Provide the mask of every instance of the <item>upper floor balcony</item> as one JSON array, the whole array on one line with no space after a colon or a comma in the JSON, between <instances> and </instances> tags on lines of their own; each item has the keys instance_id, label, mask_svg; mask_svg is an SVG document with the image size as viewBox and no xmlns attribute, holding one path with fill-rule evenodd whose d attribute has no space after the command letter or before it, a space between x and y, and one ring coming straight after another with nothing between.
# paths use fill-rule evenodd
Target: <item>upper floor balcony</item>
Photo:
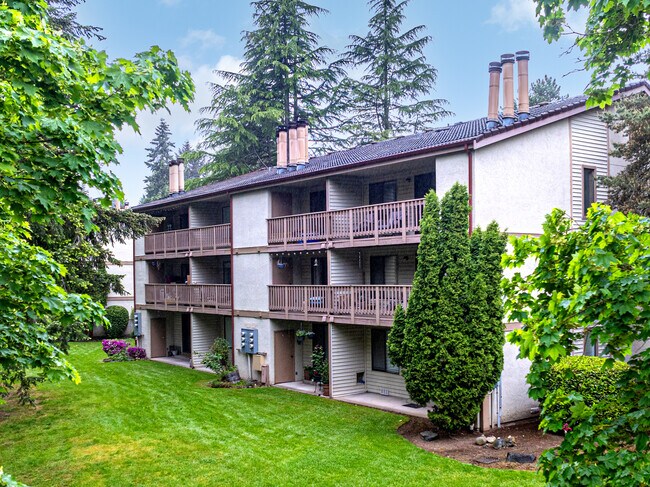
<instances>
[{"instance_id":1,"label":"upper floor balcony","mask_svg":"<svg viewBox=\"0 0 650 487\"><path fill-rule=\"evenodd\" d=\"M147 308L167 311L196 312L214 314L230 315L232 307L231 288L230 284L145 284L145 302Z\"/></svg>"},{"instance_id":2,"label":"upper floor balcony","mask_svg":"<svg viewBox=\"0 0 650 487\"><path fill-rule=\"evenodd\" d=\"M293 215L268 219L268 242L272 250L299 250L304 249L360 247L376 245L390 245L404 243L419 243L420 222L424 208L424 199L416 199L356 207L346 209Z\"/></svg>"},{"instance_id":3,"label":"upper floor balcony","mask_svg":"<svg viewBox=\"0 0 650 487\"><path fill-rule=\"evenodd\" d=\"M395 308L399 305L406 309L412 286L408 285L354 285L350 286L340 285L271 285L269 289L269 310L272 318L303 320L382 326L388 326L392 325Z\"/></svg>"},{"instance_id":4,"label":"upper floor balcony","mask_svg":"<svg viewBox=\"0 0 650 487\"><path fill-rule=\"evenodd\" d=\"M231 245L230 234L230 224L223 224L202 227L182 229L150 234L144 237L145 259L158 259L162 257L171 257L204 256L229 254Z\"/></svg>"}]
</instances>

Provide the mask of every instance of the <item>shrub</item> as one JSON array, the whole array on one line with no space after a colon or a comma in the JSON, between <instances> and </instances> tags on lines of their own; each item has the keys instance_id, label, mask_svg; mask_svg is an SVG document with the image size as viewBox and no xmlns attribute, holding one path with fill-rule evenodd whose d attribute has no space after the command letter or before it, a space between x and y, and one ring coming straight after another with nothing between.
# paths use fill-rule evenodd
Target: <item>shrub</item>
<instances>
[{"instance_id":1,"label":"shrub","mask_svg":"<svg viewBox=\"0 0 650 487\"><path fill-rule=\"evenodd\" d=\"M105 309L106 317L110 324L106 332L107 337L114 339L123 337L129 321L129 313L123 306L110 306Z\"/></svg>"},{"instance_id":2,"label":"shrub","mask_svg":"<svg viewBox=\"0 0 650 487\"><path fill-rule=\"evenodd\" d=\"M127 348L126 353L129 358L133 360L138 360L147 358L146 357L146 352L143 348L137 347L131 347Z\"/></svg>"},{"instance_id":3,"label":"shrub","mask_svg":"<svg viewBox=\"0 0 650 487\"><path fill-rule=\"evenodd\" d=\"M102 341L102 348L105 353L110 357L120 354L125 353L127 348L129 344L122 340L110 340L106 339Z\"/></svg>"},{"instance_id":4,"label":"shrub","mask_svg":"<svg viewBox=\"0 0 650 487\"><path fill-rule=\"evenodd\" d=\"M231 347L225 338L217 338L203 358L203 365L214 371L218 374L226 374L232 371L233 369L230 363L230 353Z\"/></svg>"},{"instance_id":5,"label":"shrub","mask_svg":"<svg viewBox=\"0 0 650 487\"><path fill-rule=\"evenodd\" d=\"M611 367L604 367L606 358L590 356L566 356L551 367L548 377L548 389L550 393L545 403L546 413L557 417L559 422L575 426L575 421L571 424L571 413L570 408L574 403L567 398L573 394L579 394L583 399L584 405L590 408L596 406L595 417L599 422L608 422L629 411L617 400L620 392L618 384L623 374L629 367L625 362L615 361ZM556 432L562 428L551 428Z\"/></svg>"},{"instance_id":6,"label":"shrub","mask_svg":"<svg viewBox=\"0 0 650 487\"><path fill-rule=\"evenodd\" d=\"M328 361L322 346L319 345L314 348L312 355L312 362L313 380L325 384L329 384L329 368Z\"/></svg>"}]
</instances>

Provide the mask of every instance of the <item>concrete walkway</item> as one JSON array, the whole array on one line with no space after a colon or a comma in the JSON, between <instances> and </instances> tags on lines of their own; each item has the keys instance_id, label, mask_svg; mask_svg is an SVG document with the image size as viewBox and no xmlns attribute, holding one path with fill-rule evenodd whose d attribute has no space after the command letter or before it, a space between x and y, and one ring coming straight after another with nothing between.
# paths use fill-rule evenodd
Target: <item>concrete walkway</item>
<instances>
[{"instance_id":1,"label":"concrete walkway","mask_svg":"<svg viewBox=\"0 0 650 487\"><path fill-rule=\"evenodd\" d=\"M357 394L344 396L338 396L334 398L335 400L368 407L410 416L427 418L427 408L412 408L405 405L413 402L411 400L392 396L386 396L374 393L361 393ZM313 395L319 395L320 391L315 388L315 384L297 381L278 384L275 387Z\"/></svg>"},{"instance_id":2,"label":"concrete walkway","mask_svg":"<svg viewBox=\"0 0 650 487\"><path fill-rule=\"evenodd\" d=\"M170 365L178 366L188 368L193 368L189 366L191 364L189 356L177 355L176 356L158 357L150 359L157 362L164 363ZM193 369L204 372L214 373L212 370L202 366L198 366Z\"/></svg>"}]
</instances>

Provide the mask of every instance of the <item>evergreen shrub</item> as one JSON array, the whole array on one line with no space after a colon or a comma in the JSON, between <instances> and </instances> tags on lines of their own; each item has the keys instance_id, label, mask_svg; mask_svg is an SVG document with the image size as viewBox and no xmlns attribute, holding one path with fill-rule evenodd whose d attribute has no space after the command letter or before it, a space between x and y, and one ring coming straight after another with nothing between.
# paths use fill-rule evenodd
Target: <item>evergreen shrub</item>
<instances>
[{"instance_id":1,"label":"evergreen shrub","mask_svg":"<svg viewBox=\"0 0 650 487\"><path fill-rule=\"evenodd\" d=\"M107 337L115 339L124 337L125 331L127 327L129 319L129 313L123 306L110 306L105 309L105 315L111 326L106 331Z\"/></svg>"}]
</instances>

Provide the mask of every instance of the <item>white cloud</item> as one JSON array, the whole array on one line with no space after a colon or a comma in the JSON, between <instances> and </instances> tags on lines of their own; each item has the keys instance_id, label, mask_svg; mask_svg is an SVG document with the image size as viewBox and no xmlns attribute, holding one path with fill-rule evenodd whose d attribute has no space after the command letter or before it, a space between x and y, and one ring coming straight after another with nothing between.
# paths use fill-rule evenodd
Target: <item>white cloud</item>
<instances>
[{"instance_id":1,"label":"white cloud","mask_svg":"<svg viewBox=\"0 0 650 487\"><path fill-rule=\"evenodd\" d=\"M143 179L149 173L144 163L146 156L146 149L155 134L155 129L163 117L168 123L172 134L172 139L178 149L187 140L194 146L200 140L194 129L194 122L201 116L200 109L210 104L212 97L208 83L220 81L214 70L238 70L241 60L229 55L223 55L215 65L205 65L194 66L188 57L179 57L179 64L181 68L190 71L196 87L195 98L188 113L179 105L170 106L169 114L166 110L160 110L156 113L140 112L137 116L137 121L140 127L140 134L135 133L131 128L125 128L117 134L117 139L124 149L123 154L119 157L120 165L112 169L122 182L127 200L132 204L136 204L142 195L144 188Z\"/></svg>"},{"instance_id":2,"label":"white cloud","mask_svg":"<svg viewBox=\"0 0 650 487\"><path fill-rule=\"evenodd\" d=\"M507 32L513 32L522 28L539 25L535 15L535 3L531 0L499 0L497 4L492 7L490 17L487 21L488 24L494 24L498 26L503 30Z\"/></svg>"},{"instance_id":3,"label":"white cloud","mask_svg":"<svg viewBox=\"0 0 650 487\"><path fill-rule=\"evenodd\" d=\"M222 47L225 42L225 38L217 34L210 29L206 30L198 30L194 29L189 31L181 40L180 43L181 47L186 48L191 46L198 45L198 48L202 50L218 48Z\"/></svg>"}]
</instances>

